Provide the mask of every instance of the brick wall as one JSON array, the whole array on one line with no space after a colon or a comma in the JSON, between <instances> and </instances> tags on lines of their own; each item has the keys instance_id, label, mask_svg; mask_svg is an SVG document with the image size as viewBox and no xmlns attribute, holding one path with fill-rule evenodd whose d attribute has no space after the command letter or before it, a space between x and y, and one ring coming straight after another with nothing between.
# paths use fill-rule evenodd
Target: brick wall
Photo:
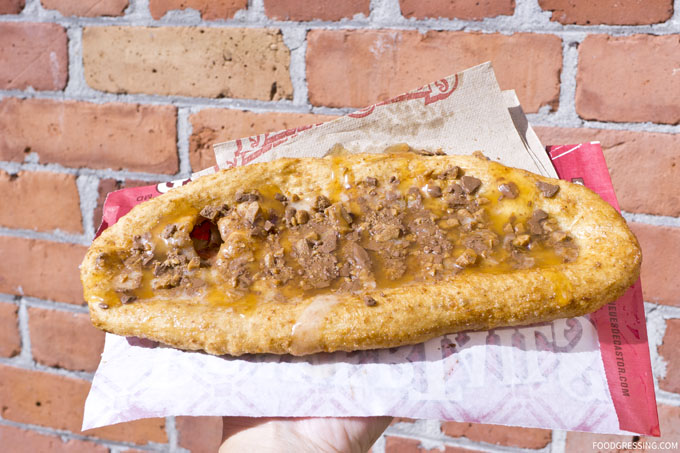
<instances>
[{"instance_id":1,"label":"brick wall","mask_svg":"<svg viewBox=\"0 0 680 453\"><path fill-rule=\"evenodd\" d=\"M89 326L76 270L101 216L102 196L110 190L185 176L212 163L211 143L331 118L489 59L493 61L502 88L514 88L544 143L558 144L600 139L624 211L644 249L643 279L650 338L664 440L680 438L680 279L676 277L680 255L680 23L680 0L637 0L346 0L0 0L0 448L4 451L130 452L135 451L212 451L221 430L219 419L170 418L148 420L80 433L82 406L103 345L103 334ZM504 451L591 452L592 441L630 438L430 421L397 420L373 448L374 453Z\"/></svg>"}]
</instances>

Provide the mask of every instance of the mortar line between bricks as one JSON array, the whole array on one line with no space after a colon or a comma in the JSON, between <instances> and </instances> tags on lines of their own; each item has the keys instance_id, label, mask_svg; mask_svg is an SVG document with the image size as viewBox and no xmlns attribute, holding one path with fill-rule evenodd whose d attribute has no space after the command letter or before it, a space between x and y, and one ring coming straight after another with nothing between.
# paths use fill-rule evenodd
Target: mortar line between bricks
<instances>
[{"instance_id":1,"label":"mortar line between bricks","mask_svg":"<svg viewBox=\"0 0 680 453\"><path fill-rule=\"evenodd\" d=\"M28 311L26 302L23 298L19 300L18 319L18 326L21 342L21 352L16 358L16 363L17 363L27 366L34 366L35 364L33 360L29 326Z\"/></svg>"},{"instance_id":2,"label":"mortar line between bricks","mask_svg":"<svg viewBox=\"0 0 680 453\"><path fill-rule=\"evenodd\" d=\"M648 214L638 213L634 213L626 211L621 211L624 218L629 222L634 222L647 224L657 226L680 227L680 218L668 216Z\"/></svg>"},{"instance_id":3,"label":"mortar line between bricks","mask_svg":"<svg viewBox=\"0 0 680 453\"><path fill-rule=\"evenodd\" d=\"M89 245L91 241L83 235L72 235L55 230L52 232L42 232L26 229L14 229L0 226L0 236L46 241L66 244L85 245Z\"/></svg>"},{"instance_id":4,"label":"mortar line between bricks","mask_svg":"<svg viewBox=\"0 0 680 453\"><path fill-rule=\"evenodd\" d=\"M178 175L182 178L186 178L190 177L193 170L190 161L190 138L192 134L192 125L189 119L190 109L189 107L178 107L177 111L176 132L177 135L176 140L179 163L179 168Z\"/></svg>"},{"instance_id":5,"label":"mortar line between bricks","mask_svg":"<svg viewBox=\"0 0 680 453\"><path fill-rule=\"evenodd\" d=\"M34 297L25 296L21 298L29 308L37 308L54 310L64 312L83 314L88 314L90 309L85 305L79 305L36 298Z\"/></svg>"},{"instance_id":6,"label":"mortar line between bricks","mask_svg":"<svg viewBox=\"0 0 680 453\"><path fill-rule=\"evenodd\" d=\"M102 178L112 178L120 180L131 178L153 182L160 181L169 181L181 178L181 175L177 173L171 175L165 174L157 174L141 172L137 172L129 170L98 169L66 167L60 164L54 163L47 163L43 164L32 162L22 162L0 161L0 169L12 174L16 174L20 171L42 171L71 174L79 176L84 175L96 176Z\"/></svg>"},{"instance_id":7,"label":"mortar line between bricks","mask_svg":"<svg viewBox=\"0 0 680 453\"><path fill-rule=\"evenodd\" d=\"M146 445L139 445L131 443L109 440L93 437L86 436L65 430L32 424L17 422L0 417L0 425L9 426L17 428L31 430L46 435L57 436L61 438L88 441L109 447L132 448L148 451L168 451L163 448L168 446L165 444L160 444L152 442Z\"/></svg>"},{"instance_id":8,"label":"mortar line between bricks","mask_svg":"<svg viewBox=\"0 0 680 453\"><path fill-rule=\"evenodd\" d=\"M563 430L559 430L553 429L551 436L551 442L549 445L550 448L549 453L565 453L566 447L566 441L567 433Z\"/></svg>"},{"instance_id":9,"label":"mortar line between bricks","mask_svg":"<svg viewBox=\"0 0 680 453\"><path fill-rule=\"evenodd\" d=\"M29 364L22 360L21 359L21 355L13 358L0 358L0 364L31 371L37 371L69 378L91 382L93 377L94 373L89 372L69 370L64 368L49 367L38 363L31 358L31 363Z\"/></svg>"},{"instance_id":10,"label":"mortar line between bricks","mask_svg":"<svg viewBox=\"0 0 680 453\"><path fill-rule=\"evenodd\" d=\"M652 302L645 302L645 309L646 313L659 313L665 319L676 319L680 318L680 306L674 306L654 303Z\"/></svg>"},{"instance_id":11,"label":"mortar line between bricks","mask_svg":"<svg viewBox=\"0 0 680 453\"><path fill-rule=\"evenodd\" d=\"M548 22L538 25L531 22L526 22L515 16L499 16L478 21L470 20L437 18L421 19L409 19L375 22L368 18L356 19L342 19L338 21L280 21L267 18L254 20L236 18L232 19L198 20L186 13L172 14L172 17L158 20L138 16L102 17L65 17L47 12L37 22L58 24L65 27L76 25L85 27L92 26L179 27L222 28L294 28L302 26L314 29L337 30L368 29L372 30L381 29L404 30L455 31L510 34L519 33L562 34L574 33L605 34L612 36L628 36L634 34L668 35L677 33L679 21L674 17L663 23L635 25L578 25L570 24L564 25L557 22ZM36 18L28 14L6 15L0 17L0 22L35 23Z\"/></svg>"},{"instance_id":12,"label":"mortar line between bricks","mask_svg":"<svg viewBox=\"0 0 680 453\"><path fill-rule=\"evenodd\" d=\"M655 389L656 395L657 403L661 403L666 405L675 406L680 406L680 394L670 392L657 388Z\"/></svg>"}]
</instances>

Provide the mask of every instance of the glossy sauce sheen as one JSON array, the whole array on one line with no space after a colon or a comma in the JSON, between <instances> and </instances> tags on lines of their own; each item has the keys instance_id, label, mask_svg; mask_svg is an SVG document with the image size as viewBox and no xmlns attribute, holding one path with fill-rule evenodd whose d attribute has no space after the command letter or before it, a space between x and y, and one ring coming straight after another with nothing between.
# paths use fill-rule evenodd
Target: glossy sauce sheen
<instances>
[{"instance_id":1,"label":"glossy sauce sheen","mask_svg":"<svg viewBox=\"0 0 680 453\"><path fill-rule=\"evenodd\" d=\"M417 188L422 199L422 208L406 208L400 211L405 223L423 215L424 209L437 222L455 219L460 223L459 206L453 206L446 189L453 184L461 184L461 174L474 177L461 169L456 177L441 179L425 170L422 160L405 160L396 173L387 177L398 180L378 179L376 187L356 179L351 169L351 159L343 155L328 156L331 161L331 181L318 181L326 187L325 195L333 206L340 204L353 218L348 231L337 231L337 248L332 252L341 267L348 259L349 236L355 231L354 241L366 250L371 262L369 277L356 278L359 267L354 267L350 277L337 276L324 287L313 287L302 277L306 269L296 258L294 247L300 231L283 222L286 206L304 208L314 205L316 197L288 193L274 185L245 188L245 192L257 191L259 208L257 224L262 225L265 220L274 220L277 232L253 237L248 228L232 229L222 243L202 255L200 267L187 271L179 284L172 287L154 288L154 263L163 263L172 252L172 247L189 257L196 255L186 241L192 229L206 220L195 209L188 207L172 217L163 217L148 233L147 240L152 244L153 262L141 267L142 277L138 287L125 292L135 304L156 298L169 299L227 307L242 315L249 315L258 304L293 302L300 299L314 297L318 305L333 299L333 294L344 292L378 292L382 289L454 280L459 275L470 272L511 273L520 268L544 268L555 288L556 300L560 302L568 291L566 280L560 273L549 269L576 257L578 249L569 236L557 244L546 238L559 229L554 225L543 235L531 235L530 246L508 246L503 244L509 223L526 226L534 211L533 200L542 196L537 188L523 179L509 180L506 168L498 167L493 175L493 183L482 184L476 191L466 196L470 207L483 211L483 222L464 231L463 226L438 227L452 247L443 253L434 253L436 263L423 265L430 259L414 238L406 248L406 270L397 278L391 277L380 251L371 250L369 243L374 240L374 231L361 226L370 210L367 206L384 199L388 191L400 194L409 206L409 192ZM252 260L238 268L249 275L250 284L234 284L228 271L229 263L236 259L226 251L232 234L245 238L245 250L252 255ZM293 276L285 282L278 282L264 271L266 256L272 250L267 243L268 234L274 234L282 250L286 266L292 269ZM498 240L472 264L460 265L459 257L472 249L462 243L462 236L485 230L493 232ZM98 296L108 306L120 305L122 291L112 282L113 290L101 292ZM177 236L184 238L183 246L177 248L173 238L163 238L163 232L170 223L178 228ZM503 198L498 186L505 183L515 183L519 192L516 198ZM227 216L234 217L236 223L248 225L236 213L239 203L232 199L223 201L230 207ZM122 274L130 271L125 262L127 256L118 256L116 269ZM316 212L309 208L310 220L329 218L328 210ZM437 197L431 196L429 190L435 184L445 193ZM406 240L414 232L407 230L400 232L399 240ZM274 199L277 194L284 194L288 200L284 202ZM519 267L513 255L521 255L523 265ZM406 151L397 147L392 152ZM385 210L394 206L386 203Z\"/></svg>"}]
</instances>

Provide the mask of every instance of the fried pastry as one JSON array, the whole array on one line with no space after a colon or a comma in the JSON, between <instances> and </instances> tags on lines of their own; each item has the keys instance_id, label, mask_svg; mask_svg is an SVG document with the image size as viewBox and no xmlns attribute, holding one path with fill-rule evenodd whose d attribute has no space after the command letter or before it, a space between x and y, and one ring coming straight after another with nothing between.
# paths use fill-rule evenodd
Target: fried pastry
<instances>
[{"instance_id":1,"label":"fried pastry","mask_svg":"<svg viewBox=\"0 0 680 453\"><path fill-rule=\"evenodd\" d=\"M386 154L331 155L325 158L284 159L225 170L203 177L135 207L93 242L81 267L81 277L94 326L116 334L143 337L188 350L203 350L211 354L267 353L303 355L326 351L350 351L412 344L457 331L530 324L589 313L621 296L638 278L641 259L640 247L622 217L596 194L582 186L536 175L473 156L450 156L396 146Z\"/></svg>"}]
</instances>

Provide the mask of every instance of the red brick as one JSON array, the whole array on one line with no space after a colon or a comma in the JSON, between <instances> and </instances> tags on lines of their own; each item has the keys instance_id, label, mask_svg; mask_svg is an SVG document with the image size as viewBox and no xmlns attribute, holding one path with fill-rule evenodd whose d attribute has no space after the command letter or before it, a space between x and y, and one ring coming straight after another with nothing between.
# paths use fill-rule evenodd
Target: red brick
<instances>
[{"instance_id":1,"label":"red brick","mask_svg":"<svg viewBox=\"0 0 680 453\"><path fill-rule=\"evenodd\" d=\"M37 90L62 90L66 85L68 74L67 38L65 29L57 24L47 23L33 23L19 22L17 23L0 23L0 72L0 89L24 89L30 86Z\"/></svg>"},{"instance_id":2,"label":"red brick","mask_svg":"<svg viewBox=\"0 0 680 453\"><path fill-rule=\"evenodd\" d=\"M370 0L349 0L345 1L327 0L264 0L264 6L266 15L271 18L277 20L309 21L313 20L336 21L345 18L352 18L357 14L362 14L367 18L370 13Z\"/></svg>"},{"instance_id":3,"label":"red brick","mask_svg":"<svg viewBox=\"0 0 680 453\"><path fill-rule=\"evenodd\" d=\"M87 381L39 371L35 371L0 365L0 416L7 420L44 426L80 433L84 404L90 385ZM84 435L111 440L141 444L150 442L165 443L167 438L163 419L146 419L82 432Z\"/></svg>"},{"instance_id":4,"label":"red brick","mask_svg":"<svg viewBox=\"0 0 680 453\"><path fill-rule=\"evenodd\" d=\"M622 449L601 449L595 448L597 442L609 443L626 442L633 442L633 436L602 434L579 432L568 432L566 440L565 453L581 453L585 452L600 453L623 453L632 452L632 450Z\"/></svg>"},{"instance_id":5,"label":"red brick","mask_svg":"<svg viewBox=\"0 0 680 453\"><path fill-rule=\"evenodd\" d=\"M680 90L671 88L680 85L680 51L680 34L666 36L636 35L617 37L605 35L588 35L579 47L579 58L575 101L577 113L583 118L591 120L626 122L642 122L647 121L671 124L680 123Z\"/></svg>"},{"instance_id":6,"label":"red brick","mask_svg":"<svg viewBox=\"0 0 680 453\"><path fill-rule=\"evenodd\" d=\"M0 102L0 160L23 161L27 152L37 152L41 163L58 163L64 166L122 170L172 174L179 170L176 142L176 109L172 106L157 106L116 103L96 104L83 102L9 98Z\"/></svg>"},{"instance_id":7,"label":"red brick","mask_svg":"<svg viewBox=\"0 0 680 453\"><path fill-rule=\"evenodd\" d=\"M553 12L550 20L566 24L591 25L601 24L610 25L638 25L664 22L672 17L673 9L673 0L600 0L596 2L589 0L539 0L540 8Z\"/></svg>"},{"instance_id":8,"label":"red brick","mask_svg":"<svg viewBox=\"0 0 680 453\"><path fill-rule=\"evenodd\" d=\"M664 390L675 393L680 393L680 348L677 346L680 345L680 319L670 319L666 321L666 330L662 345L658 347L658 351L661 356L666 362L666 373L664 378L659 380L659 387Z\"/></svg>"},{"instance_id":9,"label":"red brick","mask_svg":"<svg viewBox=\"0 0 680 453\"><path fill-rule=\"evenodd\" d=\"M194 171L200 170L216 164L212 145L222 142L262 133L272 132L331 120L337 118L333 116L312 114L286 113L257 113L239 110L219 109L205 109L190 116L193 131L190 140L190 161Z\"/></svg>"},{"instance_id":10,"label":"red brick","mask_svg":"<svg viewBox=\"0 0 680 453\"><path fill-rule=\"evenodd\" d=\"M18 306L10 303L0 303L0 357L12 357L18 355L21 351L21 340L18 328Z\"/></svg>"},{"instance_id":11,"label":"red brick","mask_svg":"<svg viewBox=\"0 0 680 453\"><path fill-rule=\"evenodd\" d=\"M672 134L626 131L615 130L536 127L535 130L544 144L572 144L600 140L618 199L622 209L630 212L680 217L680 193L676 188L675 181L680 180L680 134ZM640 181L653 181L653 184L641 184Z\"/></svg>"},{"instance_id":12,"label":"red brick","mask_svg":"<svg viewBox=\"0 0 680 453\"><path fill-rule=\"evenodd\" d=\"M643 259L641 272L644 301L669 305L680 306L680 280L677 275L678 256L680 258L680 228L665 227L632 222L628 224L641 244Z\"/></svg>"},{"instance_id":13,"label":"red brick","mask_svg":"<svg viewBox=\"0 0 680 453\"><path fill-rule=\"evenodd\" d=\"M167 443L167 435L165 429L165 421L161 418L152 418L148 419L143 419L131 422L123 423L81 432L84 435L122 442L129 442L137 444L146 444L150 442L163 443Z\"/></svg>"},{"instance_id":14,"label":"red brick","mask_svg":"<svg viewBox=\"0 0 680 453\"><path fill-rule=\"evenodd\" d=\"M307 75L310 102L315 105L338 107L360 107L389 98L488 60L492 60L501 88L514 88L526 112L535 112L543 105L557 106L559 94L559 75L561 70L562 50L560 38L552 35L523 33L510 35L439 31L430 31L424 34L414 30L313 30L308 34L307 63Z\"/></svg>"},{"instance_id":15,"label":"red brick","mask_svg":"<svg viewBox=\"0 0 680 453\"><path fill-rule=\"evenodd\" d=\"M16 14L20 13L23 9L25 5L25 0L0 0L0 14Z\"/></svg>"},{"instance_id":16,"label":"red brick","mask_svg":"<svg viewBox=\"0 0 680 453\"><path fill-rule=\"evenodd\" d=\"M85 254L87 248L81 245L54 242L14 237L0 236L0 292L5 293L30 296L75 304L83 304L83 294L79 276L79 266Z\"/></svg>"},{"instance_id":17,"label":"red brick","mask_svg":"<svg viewBox=\"0 0 680 453\"><path fill-rule=\"evenodd\" d=\"M394 436L386 436L385 451L387 453L442 453L441 449L436 447L432 449L426 449L421 446L421 441L416 439L412 439ZM443 453L481 453L481 451L449 446L445 446Z\"/></svg>"},{"instance_id":18,"label":"red brick","mask_svg":"<svg viewBox=\"0 0 680 453\"><path fill-rule=\"evenodd\" d=\"M98 90L117 93L140 93L202 97L222 97L255 99L268 101L292 98L293 91L289 73L290 51L284 43L279 29L238 28L158 27L112 27L88 27L83 30L83 61L85 78L89 86ZM134 52L130 51L130 44L134 42Z\"/></svg>"},{"instance_id":19,"label":"red brick","mask_svg":"<svg viewBox=\"0 0 680 453\"><path fill-rule=\"evenodd\" d=\"M485 442L493 444L524 448L530 448L535 449L542 448L549 444L551 440L551 431L543 429L527 428L469 423L445 422L442 425L442 431L445 435L453 437L464 437L476 442Z\"/></svg>"},{"instance_id":20,"label":"red brick","mask_svg":"<svg viewBox=\"0 0 680 453\"><path fill-rule=\"evenodd\" d=\"M101 353L104 346L104 332L93 327L88 314L75 313L37 308L31 307L28 311L32 353L35 360L44 365L79 371L95 371L99 363Z\"/></svg>"},{"instance_id":21,"label":"red brick","mask_svg":"<svg viewBox=\"0 0 680 453\"><path fill-rule=\"evenodd\" d=\"M222 417L176 417L176 423L178 434L178 440L179 446L187 449L192 453L213 453L218 450L222 442Z\"/></svg>"},{"instance_id":22,"label":"red brick","mask_svg":"<svg viewBox=\"0 0 680 453\"><path fill-rule=\"evenodd\" d=\"M14 176L0 170L0 192L5 200L0 211L0 225L11 228L20 228L47 231L57 229L72 233L83 233L82 221L79 203L79 196L74 175L45 172L30 172L22 171Z\"/></svg>"},{"instance_id":23,"label":"red brick","mask_svg":"<svg viewBox=\"0 0 680 453\"><path fill-rule=\"evenodd\" d=\"M65 440L57 435L47 435L38 433L34 431L22 429L16 427L0 425L0 443L4 451L17 453L22 452L57 453L108 453L109 449L105 446L82 440L74 439Z\"/></svg>"},{"instance_id":24,"label":"red brick","mask_svg":"<svg viewBox=\"0 0 680 453\"><path fill-rule=\"evenodd\" d=\"M83 406L90 384L86 381L44 372L34 371L0 365L0 416L5 419L17 422L33 424L67 430L73 432L78 432L81 424Z\"/></svg>"},{"instance_id":25,"label":"red brick","mask_svg":"<svg viewBox=\"0 0 680 453\"><path fill-rule=\"evenodd\" d=\"M645 453L658 452L660 447L659 443L665 443L665 450L672 451L674 448L676 452L680 443L680 407L676 406L671 406L664 404L659 404L658 409L661 437L657 438L653 437L642 437L641 442L656 442L658 447L654 448L652 444L647 448L643 450ZM674 446L667 444L672 442Z\"/></svg>"},{"instance_id":26,"label":"red brick","mask_svg":"<svg viewBox=\"0 0 680 453\"><path fill-rule=\"evenodd\" d=\"M152 17L157 20L163 17L168 11L175 10L184 10L190 8L199 11L202 19L207 20L226 19L233 18L236 12L247 7L247 0L150 0L149 7Z\"/></svg>"},{"instance_id":27,"label":"red brick","mask_svg":"<svg viewBox=\"0 0 680 453\"><path fill-rule=\"evenodd\" d=\"M41 0L41 4L45 9L56 10L65 16L79 16L86 17L109 16L122 16L129 4L128 0Z\"/></svg>"},{"instance_id":28,"label":"red brick","mask_svg":"<svg viewBox=\"0 0 680 453\"><path fill-rule=\"evenodd\" d=\"M130 180L122 181L118 181L114 179L101 179L98 188L98 200L93 215L93 222L95 229L98 228L101 223L102 217L102 211L105 200L108 193L125 188L137 187L157 184L159 182L152 181Z\"/></svg>"},{"instance_id":29,"label":"red brick","mask_svg":"<svg viewBox=\"0 0 680 453\"><path fill-rule=\"evenodd\" d=\"M441 0L400 0L400 6L402 14L408 18L424 19L425 18L444 18L470 20L479 20L488 17L496 17L502 15L513 15L515 7L515 0L465 0L461 1Z\"/></svg>"}]
</instances>

